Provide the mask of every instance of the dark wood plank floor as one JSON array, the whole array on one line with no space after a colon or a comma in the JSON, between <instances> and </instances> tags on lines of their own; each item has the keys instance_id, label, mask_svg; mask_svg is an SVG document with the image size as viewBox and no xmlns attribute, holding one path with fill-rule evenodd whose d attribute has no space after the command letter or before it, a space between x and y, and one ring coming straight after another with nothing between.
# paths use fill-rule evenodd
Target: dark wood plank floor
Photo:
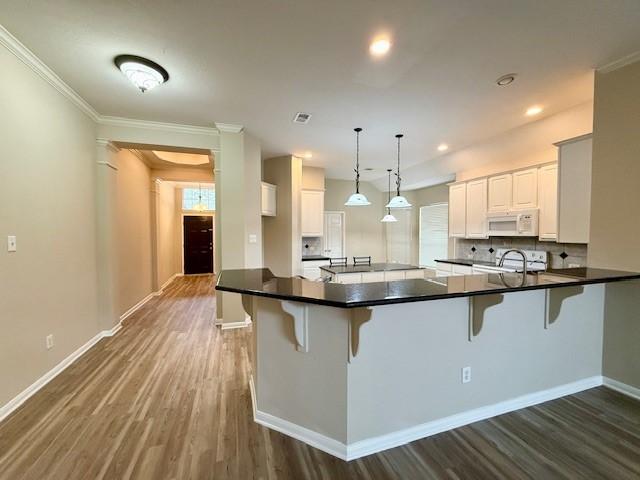
<instances>
[{"instance_id":1,"label":"dark wood plank floor","mask_svg":"<svg viewBox=\"0 0 640 480\"><path fill-rule=\"evenodd\" d=\"M220 332L213 324L215 304L212 277L178 278L167 290L126 321L124 329L113 338L103 340L0 425L0 479L9 479L304 479L572 479L585 478L640 479L640 403L601 387L548 403L490 419L348 463L253 423L248 382L248 330Z\"/></svg>"}]
</instances>

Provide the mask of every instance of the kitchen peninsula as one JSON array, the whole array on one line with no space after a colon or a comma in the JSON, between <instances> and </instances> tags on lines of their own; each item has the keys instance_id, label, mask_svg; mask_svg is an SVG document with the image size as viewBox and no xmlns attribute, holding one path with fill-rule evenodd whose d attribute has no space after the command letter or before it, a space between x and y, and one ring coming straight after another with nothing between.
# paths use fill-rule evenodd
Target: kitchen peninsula
<instances>
[{"instance_id":1,"label":"kitchen peninsula","mask_svg":"<svg viewBox=\"0 0 640 480\"><path fill-rule=\"evenodd\" d=\"M639 273L584 268L542 272L532 276L513 273L467 275L453 277L350 284L313 282L298 278L275 277L268 269L222 270L216 289L242 294L244 308L253 320L252 389L255 420L343 459L350 460L446 430L602 384L602 356L605 283L640 279Z\"/></svg>"},{"instance_id":2,"label":"kitchen peninsula","mask_svg":"<svg viewBox=\"0 0 640 480\"><path fill-rule=\"evenodd\" d=\"M416 278L425 278L425 269L419 267L406 264L394 263L370 263L372 264L346 265L328 265L320 267L323 278L333 282L342 283L363 283L389 281L393 281Z\"/></svg>"}]
</instances>

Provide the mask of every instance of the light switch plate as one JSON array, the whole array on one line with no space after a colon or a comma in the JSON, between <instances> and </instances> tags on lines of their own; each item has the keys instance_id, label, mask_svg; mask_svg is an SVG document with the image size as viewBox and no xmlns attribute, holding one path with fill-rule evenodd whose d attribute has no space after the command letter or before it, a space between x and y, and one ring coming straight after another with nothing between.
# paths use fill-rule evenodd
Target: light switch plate
<instances>
[{"instance_id":1,"label":"light switch plate","mask_svg":"<svg viewBox=\"0 0 640 480\"><path fill-rule=\"evenodd\" d=\"M253 234L249 234L249 243L253 244L257 243L257 235Z\"/></svg>"},{"instance_id":2,"label":"light switch plate","mask_svg":"<svg viewBox=\"0 0 640 480\"><path fill-rule=\"evenodd\" d=\"M10 234L7 238L7 248L8 252L16 252L17 250L17 243L16 236Z\"/></svg>"}]
</instances>

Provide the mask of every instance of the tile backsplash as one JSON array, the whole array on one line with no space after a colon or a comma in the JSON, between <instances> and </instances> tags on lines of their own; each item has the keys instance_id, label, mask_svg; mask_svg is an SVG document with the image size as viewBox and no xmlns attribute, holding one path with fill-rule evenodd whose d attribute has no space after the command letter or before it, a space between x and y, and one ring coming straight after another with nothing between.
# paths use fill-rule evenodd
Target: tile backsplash
<instances>
[{"instance_id":1,"label":"tile backsplash","mask_svg":"<svg viewBox=\"0 0 640 480\"><path fill-rule=\"evenodd\" d=\"M323 255L323 246L322 237L302 237L302 256L311 255Z\"/></svg>"},{"instance_id":2,"label":"tile backsplash","mask_svg":"<svg viewBox=\"0 0 640 480\"><path fill-rule=\"evenodd\" d=\"M455 239L455 258L470 258L481 261L496 261L495 250L499 248L518 248L526 250L540 250L549 252L549 268L567 268L575 266L586 267L588 246L584 244L565 244L540 241L535 238L525 237L494 237L487 239Z\"/></svg>"}]
</instances>

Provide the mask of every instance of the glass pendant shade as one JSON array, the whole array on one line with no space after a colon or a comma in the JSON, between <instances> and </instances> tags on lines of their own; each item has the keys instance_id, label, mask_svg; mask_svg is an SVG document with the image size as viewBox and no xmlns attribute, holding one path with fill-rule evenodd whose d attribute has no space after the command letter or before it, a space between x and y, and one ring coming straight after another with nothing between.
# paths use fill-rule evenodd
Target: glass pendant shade
<instances>
[{"instance_id":1,"label":"glass pendant shade","mask_svg":"<svg viewBox=\"0 0 640 480\"><path fill-rule=\"evenodd\" d=\"M393 197L386 206L388 208L409 208L413 206L407 201L407 200L404 196L398 195L394 197Z\"/></svg>"},{"instance_id":2,"label":"glass pendant shade","mask_svg":"<svg viewBox=\"0 0 640 480\"><path fill-rule=\"evenodd\" d=\"M393 222L397 222L397 220L391 213L387 213L381 220L381 222L386 223Z\"/></svg>"},{"instance_id":3,"label":"glass pendant shade","mask_svg":"<svg viewBox=\"0 0 640 480\"><path fill-rule=\"evenodd\" d=\"M370 203L366 197L366 196L360 193L353 193L344 204L346 206L363 206L370 205Z\"/></svg>"}]
</instances>

